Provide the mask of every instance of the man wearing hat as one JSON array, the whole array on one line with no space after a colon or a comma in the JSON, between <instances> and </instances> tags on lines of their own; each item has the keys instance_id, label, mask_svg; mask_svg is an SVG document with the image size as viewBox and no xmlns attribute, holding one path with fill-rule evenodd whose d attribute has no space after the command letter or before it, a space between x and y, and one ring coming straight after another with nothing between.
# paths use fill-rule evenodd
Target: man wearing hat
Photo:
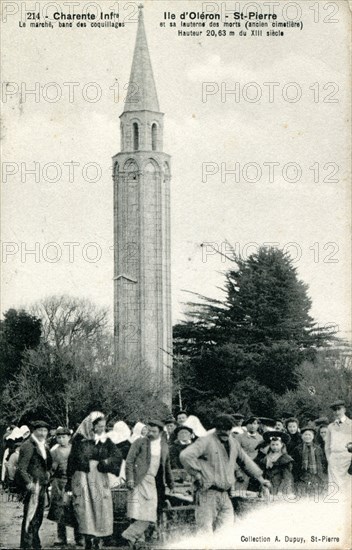
<instances>
[{"instance_id":1,"label":"man wearing hat","mask_svg":"<svg viewBox=\"0 0 352 550\"><path fill-rule=\"evenodd\" d=\"M48 448L46 445L46 440L49 426L46 422L39 420L31 423L32 433L28 440L24 442L20 449L16 479L24 494L24 509L21 533L21 549L40 549L41 545L39 535L39 530L41 526L43 518L45 503L45 492L49 479L49 473L52 462L51 456Z\"/></svg>"},{"instance_id":2,"label":"man wearing hat","mask_svg":"<svg viewBox=\"0 0 352 550\"><path fill-rule=\"evenodd\" d=\"M138 439L132 443L126 461L126 474L127 486L130 491L128 501L127 516L135 521L122 533L122 537L127 540L131 549L144 541L144 534L150 524L156 524L158 511L161 507L165 494L165 484L172 490L173 486L173 481L170 463L168 444L161 435L164 429L164 423L155 419L148 422L148 432L147 437Z\"/></svg>"},{"instance_id":3,"label":"man wearing hat","mask_svg":"<svg viewBox=\"0 0 352 550\"><path fill-rule=\"evenodd\" d=\"M351 441L352 435L352 421L346 415L346 409L344 400L337 400L329 406L333 410L335 418L334 422L330 423L328 427L325 443L325 451L328 462L328 481L336 486L339 492L349 494L351 490L351 482L348 472L351 462L351 457L347 450L346 445Z\"/></svg>"},{"instance_id":4,"label":"man wearing hat","mask_svg":"<svg viewBox=\"0 0 352 550\"><path fill-rule=\"evenodd\" d=\"M189 445L193 443L194 439L194 434L192 428L186 425L181 425L176 428L174 433L176 438L170 446L170 461L172 469L183 469L183 466L179 458L180 453Z\"/></svg>"},{"instance_id":5,"label":"man wearing hat","mask_svg":"<svg viewBox=\"0 0 352 550\"><path fill-rule=\"evenodd\" d=\"M214 421L215 432L201 438L181 452L180 460L186 470L194 477L199 488L199 502L196 512L197 527L202 531L208 532L223 527L232 527L234 522L234 512L229 493L235 482L235 470L238 464L248 475L257 479L261 485L271 486L262 476L262 471L245 453L236 439L230 436L234 420L228 415L218 415Z\"/></svg>"},{"instance_id":6,"label":"man wearing hat","mask_svg":"<svg viewBox=\"0 0 352 550\"><path fill-rule=\"evenodd\" d=\"M177 426L177 424L175 418L171 415L170 415L165 418L164 422L165 426L165 430L166 440L170 443L172 443L175 439L175 430Z\"/></svg>"}]
</instances>

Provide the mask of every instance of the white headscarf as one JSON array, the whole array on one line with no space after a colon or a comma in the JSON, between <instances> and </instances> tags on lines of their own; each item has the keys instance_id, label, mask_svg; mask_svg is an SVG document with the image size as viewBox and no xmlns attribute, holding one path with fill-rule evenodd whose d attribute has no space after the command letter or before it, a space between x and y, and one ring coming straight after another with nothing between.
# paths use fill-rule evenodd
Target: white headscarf
<instances>
[{"instance_id":1,"label":"white headscarf","mask_svg":"<svg viewBox=\"0 0 352 550\"><path fill-rule=\"evenodd\" d=\"M112 430L107 433L107 437L109 437L114 444L118 444L129 439L131 435L131 431L127 424L123 421L119 421L114 424L114 425Z\"/></svg>"},{"instance_id":2,"label":"white headscarf","mask_svg":"<svg viewBox=\"0 0 352 550\"><path fill-rule=\"evenodd\" d=\"M131 437L129 439L130 442L132 443L138 439L138 438L143 437L141 433L144 427L145 429L146 425L141 422L137 422L133 428Z\"/></svg>"},{"instance_id":3,"label":"white headscarf","mask_svg":"<svg viewBox=\"0 0 352 550\"><path fill-rule=\"evenodd\" d=\"M131 431L127 424L123 421L119 421L114 424L113 429L107 433L107 435L115 445L124 441L131 441ZM117 488L125 482L126 476L125 468L126 466L125 460L123 460L120 469L119 476L115 476L114 474L108 473L109 482L110 488Z\"/></svg>"},{"instance_id":4,"label":"white headscarf","mask_svg":"<svg viewBox=\"0 0 352 550\"><path fill-rule=\"evenodd\" d=\"M22 437L24 439L28 436L30 435L30 431L27 425L22 425L19 429L20 437Z\"/></svg>"},{"instance_id":5,"label":"white headscarf","mask_svg":"<svg viewBox=\"0 0 352 550\"><path fill-rule=\"evenodd\" d=\"M15 440L21 437L22 437L22 433L20 429L21 428L15 427L11 432L6 438L6 440Z\"/></svg>"},{"instance_id":6,"label":"white headscarf","mask_svg":"<svg viewBox=\"0 0 352 550\"><path fill-rule=\"evenodd\" d=\"M101 417L101 418L105 418L104 414L100 412L96 411L95 411L91 413L81 422L74 435L75 436L78 434L82 435L85 439L89 439L94 440L96 439L95 436L93 429L93 422L97 419Z\"/></svg>"},{"instance_id":7,"label":"white headscarf","mask_svg":"<svg viewBox=\"0 0 352 550\"><path fill-rule=\"evenodd\" d=\"M193 415L190 415L182 425L187 426L191 428L196 436L198 437L202 437L208 434L207 433L207 432L200 421L199 418Z\"/></svg>"},{"instance_id":8,"label":"white headscarf","mask_svg":"<svg viewBox=\"0 0 352 550\"><path fill-rule=\"evenodd\" d=\"M30 435L30 431L28 427L29 426L24 425L19 428L15 427L12 431L6 438L6 440L10 440L23 439Z\"/></svg>"}]
</instances>

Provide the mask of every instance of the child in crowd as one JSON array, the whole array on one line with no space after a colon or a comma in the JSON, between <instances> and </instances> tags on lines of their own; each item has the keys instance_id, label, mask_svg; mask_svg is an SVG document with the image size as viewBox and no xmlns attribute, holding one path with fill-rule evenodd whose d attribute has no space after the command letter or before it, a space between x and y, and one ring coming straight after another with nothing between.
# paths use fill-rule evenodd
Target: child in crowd
<instances>
[{"instance_id":1,"label":"child in crowd","mask_svg":"<svg viewBox=\"0 0 352 550\"><path fill-rule=\"evenodd\" d=\"M56 431L56 441L57 445L53 445L50 452L53 460L52 469L53 474L52 481L52 488L50 508L48 514L48 519L57 523L57 541L53 544L56 546L65 546L67 543L67 533L66 528L68 519L74 527L74 533L75 541L77 546L83 546L83 538L79 533L73 514L70 518L65 517L65 489L67 481L67 464L71 449L71 442L70 444L71 435L70 430L66 428L60 427Z\"/></svg>"},{"instance_id":2,"label":"child in crowd","mask_svg":"<svg viewBox=\"0 0 352 550\"><path fill-rule=\"evenodd\" d=\"M293 494L294 482L292 472L292 467L293 461L292 457L288 455L286 447L290 440L289 435L284 432L278 431L270 431L263 434L264 442L269 446L266 454L260 453L256 460L263 472L263 477L271 482L272 488L272 492L274 496L288 495Z\"/></svg>"}]
</instances>

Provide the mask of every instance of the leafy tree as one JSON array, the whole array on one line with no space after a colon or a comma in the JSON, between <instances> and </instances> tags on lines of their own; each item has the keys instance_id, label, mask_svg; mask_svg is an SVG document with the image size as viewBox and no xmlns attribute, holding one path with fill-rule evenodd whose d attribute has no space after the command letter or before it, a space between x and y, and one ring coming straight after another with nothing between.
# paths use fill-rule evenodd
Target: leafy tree
<instances>
[{"instance_id":1,"label":"leafy tree","mask_svg":"<svg viewBox=\"0 0 352 550\"><path fill-rule=\"evenodd\" d=\"M35 315L41 319L43 341L52 346L58 351L67 352L71 346L75 346L80 345L84 351L85 347L98 346L101 339L107 332L109 325L109 310L105 308L99 308L86 299L79 299L69 296L64 295L49 297L33 305L30 311Z\"/></svg>"},{"instance_id":2,"label":"leafy tree","mask_svg":"<svg viewBox=\"0 0 352 550\"><path fill-rule=\"evenodd\" d=\"M20 368L24 353L26 349L34 349L39 345L41 334L41 320L37 317L28 313L22 309L21 310L9 309L4 315L4 319L0 321L0 382L2 389L9 380L11 380L16 375Z\"/></svg>"},{"instance_id":3,"label":"leafy tree","mask_svg":"<svg viewBox=\"0 0 352 550\"><path fill-rule=\"evenodd\" d=\"M109 418L127 420L133 423L139 419L146 419L146 415L163 415L167 413L161 399L161 389L151 377L148 368L134 369L129 365L120 368L114 363L113 344L113 336L110 329L108 311L97 307L87 300L81 300L65 296L54 296L36 304L32 309L41 319L42 327L42 337L40 345L35 349L27 350L24 354L20 370L8 384L4 394L5 407L3 417L7 420L29 419L39 415L45 417L53 426L66 425L73 427L81 421L83 417L93 410L102 410Z\"/></svg>"},{"instance_id":4,"label":"leafy tree","mask_svg":"<svg viewBox=\"0 0 352 550\"><path fill-rule=\"evenodd\" d=\"M278 410L283 411L287 410L291 411L300 418L301 422L307 421L311 415L312 417L326 416L332 420L332 415L330 407L330 403L338 399L345 399L348 410L352 410L352 370L345 364L343 354L338 350L328 349L326 350L319 350L314 361L305 361L298 367L297 372L298 383L295 390L290 390L278 398L277 403Z\"/></svg>"},{"instance_id":5,"label":"leafy tree","mask_svg":"<svg viewBox=\"0 0 352 550\"><path fill-rule=\"evenodd\" d=\"M101 408L108 414L110 419L122 419L133 425L138 420L146 421L152 417L163 418L171 413L162 400L162 388L157 380L150 376L150 371L148 367L142 365L137 369L131 365L127 364L122 367L116 368L116 366L109 367L95 374L94 379L94 396L96 405Z\"/></svg>"},{"instance_id":6,"label":"leafy tree","mask_svg":"<svg viewBox=\"0 0 352 550\"><path fill-rule=\"evenodd\" d=\"M66 426L86 399L92 373L113 362L112 347L112 338L108 331L108 311L97 307L88 301L65 296L53 296L35 304L30 311L41 319L42 335L40 345L33 349L26 351L23 356L21 369L8 385L6 395L7 409L4 416L11 415L17 419L24 414L35 415L38 410L53 422Z\"/></svg>"},{"instance_id":7,"label":"leafy tree","mask_svg":"<svg viewBox=\"0 0 352 550\"><path fill-rule=\"evenodd\" d=\"M229 395L229 399L233 409L235 412L240 410L244 414L252 414L272 417L276 415L277 411L277 397L274 392L267 387L258 383L254 378L246 378L237 385Z\"/></svg>"}]
</instances>

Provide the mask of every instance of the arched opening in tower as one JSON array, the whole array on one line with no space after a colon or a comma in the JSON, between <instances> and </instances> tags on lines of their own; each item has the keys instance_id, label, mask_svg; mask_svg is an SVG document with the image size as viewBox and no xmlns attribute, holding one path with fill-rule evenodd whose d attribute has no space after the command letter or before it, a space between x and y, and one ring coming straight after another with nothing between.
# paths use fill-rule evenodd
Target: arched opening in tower
<instances>
[{"instance_id":1,"label":"arched opening in tower","mask_svg":"<svg viewBox=\"0 0 352 550\"><path fill-rule=\"evenodd\" d=\"M139 128L138 123L134 122L133 125L133 147L134 151L137 151L139 148Z\"/></svg>"},{"instance_id":2,"label":"arched opening in tower","mask_svg":"<svg viewBox=\"0 0 352 550\"><path fill-rule=\"evenodd\" d=\"M157 150L157 124L153 122L151 130L152 146L152 150L155 151Z\"/></svg>"}]
</instances>

